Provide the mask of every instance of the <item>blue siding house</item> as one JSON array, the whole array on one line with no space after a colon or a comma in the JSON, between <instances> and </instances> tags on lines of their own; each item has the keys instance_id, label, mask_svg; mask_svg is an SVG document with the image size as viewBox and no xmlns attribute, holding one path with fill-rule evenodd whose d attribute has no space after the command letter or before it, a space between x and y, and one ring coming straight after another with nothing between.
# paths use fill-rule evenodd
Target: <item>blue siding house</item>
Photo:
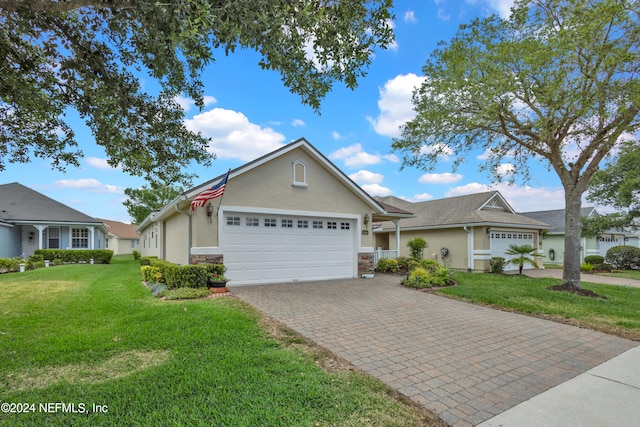
<instances>
[{"instance_id":1,"label":"blue siding house","mask_svg":"<svg viewBox=\"0 0 640 427\"><path fill-rule=\"evenodd\" d=\"M0 184L0 257L6 258L22 256L26 258L34 253L38 249L104 249L106 232L103 222L67 206L19 183Z\"/></svg>"}]
</instances>

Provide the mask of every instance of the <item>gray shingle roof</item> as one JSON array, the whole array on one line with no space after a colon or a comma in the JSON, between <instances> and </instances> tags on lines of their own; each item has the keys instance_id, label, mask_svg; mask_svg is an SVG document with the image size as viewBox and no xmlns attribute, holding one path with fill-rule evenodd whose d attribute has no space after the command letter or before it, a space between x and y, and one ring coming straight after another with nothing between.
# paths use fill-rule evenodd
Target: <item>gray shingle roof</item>
<instances>
[{"instance_id":1,"label":"gray shingle roof","mask_svg":"<svg viewBox=\"0 0 640 427\"><path fill-rule=\"evenodd\" d=\"M25 186L16 182L12 183L0 185L0 220L10 222L21 222L25 221L42 222L87 223L103 224L99 220L74 209Z\"/></svg>"},{"instance_id":2,"label":"gray shingle roof","mask_svg":"<svg viewBox=\"0 0 640 427\"><path fill-rule=\"evenodd\" d=\"M536 211L519 213L522 215L538 221L544 222L552 226L548 230L549 233L565 233L565 209L558 209L556 210ZM581 207L581 217L589 217L595 214L595 207Z\"/></svg>"},{"instance_id":3,"label":"gray shingle roof","mask_svg":"<svg viewBox=\"0 0 640 427\"><path fill-rule=\"evenodd\" d=\"M401 224L401 229L440 228L438 227L473 225L494 225L517 226L529 228L548 228L548 224L515 213L498 191L487 192L414 203L403 200L392 196L379 198L377 200L410 212L414 213L415 218L402 219ZM392 223L386 222L381 224L382 229L395 228ZM498 205L494 208L489 207L493 200Z\"/></svg>"}]
</instances>

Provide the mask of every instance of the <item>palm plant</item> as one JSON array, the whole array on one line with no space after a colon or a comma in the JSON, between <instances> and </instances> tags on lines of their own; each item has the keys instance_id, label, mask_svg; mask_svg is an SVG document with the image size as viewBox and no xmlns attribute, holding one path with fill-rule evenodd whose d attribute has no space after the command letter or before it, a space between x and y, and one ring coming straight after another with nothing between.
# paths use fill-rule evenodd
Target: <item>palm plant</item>
<instances>
[{"instance_id":1,"label":"palm plant","mask_svg":"<svg viewBox=\"0 0 640 427\"><path fill-rule=\"evenodd\" d=\"M505 254L511 256L515 256L512 258L507 260L507 263L518 265L519 269L519 274L522 275L523 269L525 263L532 265L535 269L539 268L537 262L537 258L544 256L536 253L536 249L530 245L527 244L523 245L519 245L511 244L505 252Z\"/></svg>"}]
</instances>

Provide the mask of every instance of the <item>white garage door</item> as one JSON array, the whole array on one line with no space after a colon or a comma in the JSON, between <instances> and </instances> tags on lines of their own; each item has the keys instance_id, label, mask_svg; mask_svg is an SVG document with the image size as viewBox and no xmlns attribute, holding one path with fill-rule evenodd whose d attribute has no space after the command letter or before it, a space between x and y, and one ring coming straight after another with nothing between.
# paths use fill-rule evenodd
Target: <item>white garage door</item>
<instances>
[{"instance_id":1,"label":"white garage door","mask_svg":"<svg viewBox=\"0 0 640 427\"><path fill-rule=\"evenodd\" d=\"M505 254L505 252L511 244L520 246L527 245L534 247L533 233L525 231L491 231L491 257L502 257L506 260L514 258L514 256ZM517 270L518 266L514 264L505 264L505 270ZM524 264L524 269L530 269L535 268L528 264Z\"/></svg>"},{"instance_id":2,"label":"white garage door","mask_svg":"<svg viewBox=\"0 0 640 427\"><path fill-rule=\"evenodd\" d=\"M357 256L355 250L355 221L350 219L225 212L223 220L223 241L224 261L230 286L248 284L265 284L270 283L304 281L354 277Z\"/></svg>"}]
</instances>

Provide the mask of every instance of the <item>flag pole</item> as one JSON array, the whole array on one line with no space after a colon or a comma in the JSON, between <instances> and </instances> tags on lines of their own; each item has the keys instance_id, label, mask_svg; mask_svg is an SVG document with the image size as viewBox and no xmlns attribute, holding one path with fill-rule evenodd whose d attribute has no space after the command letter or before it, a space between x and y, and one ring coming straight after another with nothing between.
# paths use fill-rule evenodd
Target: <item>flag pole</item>
<instances>
[{"instance_id":1,"label":"flag pole","mask_svg":"<svg viewBox=\"0 0 640 427\"><path fill-rule=\"evenodd\" d=\"M219 205L218 206L216 212L216 218L217 218L221 204L223 198L226 191L226 187L225 190L220 197ZM227 173L227 182L228 180L228 174L229 174L231 169L229 168L228 172Z\"/></svg>"}]
</instances>

